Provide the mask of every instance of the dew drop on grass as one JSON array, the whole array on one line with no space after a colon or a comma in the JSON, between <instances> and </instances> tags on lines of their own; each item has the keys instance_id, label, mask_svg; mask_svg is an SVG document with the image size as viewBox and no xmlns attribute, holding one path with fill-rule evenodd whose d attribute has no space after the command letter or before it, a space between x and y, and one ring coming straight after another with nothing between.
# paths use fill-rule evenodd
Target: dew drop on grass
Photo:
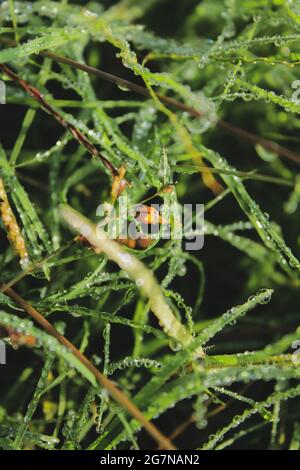
<instances>
[{"instance_id":1,"label":"dew drop on grass","mask_svg":"<svg viewBox=\"0 0 300 470\"><path fill-rule=\"evenodd\" d=\"M169 342L169 346L172 351L177 352L181 350L182 349L182 345L177 341L173 339L172 338Z\"/></svg>"},{"instance_id":2,"label":"dew drop on grass","mask_svg":"<svg viewBox=\"0 0 300 470\"><path fill-rule=\"evenodd\" d=\"M22 268L22 269L26 269L30 264L30 258L27 256L25 257L20 260L20 264Z\"/></svg>"},{"instance_id":3,"label":"dew drop on grass","mask_svg":"<svg viewBox=\"0 0 300 470\"><path fill-rule=\"evenodd\" d=\"M125 92L129 92L130 90L124 85L118 85L118 87L121 91Z\"/></svg>"},{"instance_id":4,"label":"dew drop on grass","mask_svg":"<svg viewBox=\"0 0 300 470\"><path fill-rule=\"evenodd\" d=\"M272 291L268 289L260 289L257 293L257 299L258 303L262 304L266 304L271 300L272 292Z\"/></svg>"}]
</instances>

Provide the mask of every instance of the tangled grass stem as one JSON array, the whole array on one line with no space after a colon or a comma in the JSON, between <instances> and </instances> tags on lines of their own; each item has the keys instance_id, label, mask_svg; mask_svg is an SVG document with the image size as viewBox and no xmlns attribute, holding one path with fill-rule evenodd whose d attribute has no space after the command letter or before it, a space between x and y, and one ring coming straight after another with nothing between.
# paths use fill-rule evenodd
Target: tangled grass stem
<instances>
[{"instance_id":1,"label":"tangled grass stem","mask_svg":"<svg viewBox=\"0 0 300 470\"><path fill-rule=\"evenodd\" d=\"M109 239L103 230L77 211L68 205L64 204L59 207L60 218L68 225L71 230L84 236L92 246L97 248L103 252L107 257L116 263L137 283L144 295L148 296L150 308L158 319L161 326L166 334L184 347L188 346L193 342L193 337L175 316L170 307L165 300L162 291L153 274L140 260L133 255L128 253L118 244L113 240ZM202 348L198 348L196 355L201 358L205 356Z\"/></svg>"},{"instance_id":2,"label":"tangled grass stem","mask_svg":"<svg viewBox=\"0 0 300 470\"><path fill-rule=\"evenodd\" d=\"M8 239L16 253L20 257L21 263L28 261L28 254L25 241L11 207L5 189L3 180L0 176L0 213L4 226L6 227Z\"/></svg>"}]
</instances>

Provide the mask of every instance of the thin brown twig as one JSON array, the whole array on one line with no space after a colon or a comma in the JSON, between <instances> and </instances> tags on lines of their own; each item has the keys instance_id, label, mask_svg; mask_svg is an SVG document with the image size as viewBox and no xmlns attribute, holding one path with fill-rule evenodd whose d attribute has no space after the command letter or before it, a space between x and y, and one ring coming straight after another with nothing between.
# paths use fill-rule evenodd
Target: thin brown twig
<instances>
[{"instance_id":1,"label":"thin brown twig","mask_svg":"<svg viewBox=\"0 0 300 470\"><path fill-rule=\"evenodd\" d=\"M64 56L59 55L49 51L44 51L40 52L40 56L41 55L61 63L68 65L99 77L103 79L126 89L134 92L148 98L152 97L148 89L142 86L129 81L110 73L106 72L94 67L79 62ZM196 117L203 117L203 113L200 112L193 108L188 106L181 102L174 99L158 93L155 95L163 102L171 107L175 108L175 109L190 113Z\"/></svg>"},{"instance_id":2,"label":"thin brown twig","mask_svg":"<svg viewBox=\"0 0 300 470\"><path fill-rule=\"evenodd\" d=\"M147 98L151 97L150 93L147 88L136 84L130 81L126 80L114 75L103 71L97 68L86 65L69 58L59 55L49 51L42 51L40 54L53 60L73 67L94 75L139 94ZM252 133L220 119L217 124L217 126L252 143L260 145L266 149L297 163L300 163L300 155L282 146L267 139L258 136ZM195 117L199 118L203 117L203 113L177 100L158 93L156 94L157 98L172 108L186 112Z\"/></svg>"},{"instance_id":3,"label":"thin brown twig","mask_svg":"<svg viewBox=\"0 0 300 470\"><path fill-rule=\"evenodd\" d=\"M218 126L228 131L233 134L235 134L240 137L245 139L254 144L259 144L264 148L272 152L288 159L296 163L300 164L300 155L276 143L264 138L258 136L241 128L234 126L234 125L223 120L218 120Z\"/></svg>"},{"instance_id":4,"label":"thin brown twig","mask_svg":"<svg viewBox=\"0 0 300 470\"><path fill-rule=\"evenodd\" d=\"M170 436L169 435L170 440L174 441L177 437L181 435L189 426L196 422L196 418L194 414L191 415L191 416L177 426ZM216 415L225 410L233 404L235 400L231 399L227 401L229 402L224 403L213 410L207 413L207 418L212 417ZM252 384L251 383L249 384L245 384L242 388L239 394L242 394L250 388ZM212 401L213 400L208 401L211 403ZM160 449L162 448L158 448L158 450Z\"/></svg>"},{"instance_id":5,"label":"thin brown twig","mask_svg":"<svg viewBox=\"0 0 300 470\"><path fill-rule=\"evenodd\" d=\"M103 156L93 143L91 143L83 133L76 128L73 124L69 122L47 102L44 98L42 94L39 90L28 83L14 72L10 68L3 64L0 64L0 70L20 86L34 99L38 102L43 110L55 118L57 122L70 132L73 137L81 144L91 153L93 157L100 159L104 165L111 173L114 179L118 175L118 171L107 158Z\"/></svg>"},{"instance_id":6,"label":"thin brown twig","mask_svg":"<svg viewBox=\"0 0 300 470\"><path fill-rule=\"evenodd\" d=\"M163 449L168 450L177 450L169 438L162 434L154 424L146 419L146 418L136 405L104 375L65 337L58 332L52 324L33 307L11 288L5 289L5 294L9 296L16 303L37 322L42 326L45 331L57 339L59 343L66 347L94 376L99 384L105 388L115 400L117 402L131 414L141 424Z\"/></svg>"},{"instance_id":7,"label":"thin brown twig","mask_svg":"<svg viewBox=\"0 0 300 470\"><path fill-rule=\"evenodd\" d=\"M193 414L188 418L188 419L178 425L178 427L174 430L170 436L170 438L172 441L182 434L189 426L195 422L195 418Z\"/></svg>"}]
</instances>

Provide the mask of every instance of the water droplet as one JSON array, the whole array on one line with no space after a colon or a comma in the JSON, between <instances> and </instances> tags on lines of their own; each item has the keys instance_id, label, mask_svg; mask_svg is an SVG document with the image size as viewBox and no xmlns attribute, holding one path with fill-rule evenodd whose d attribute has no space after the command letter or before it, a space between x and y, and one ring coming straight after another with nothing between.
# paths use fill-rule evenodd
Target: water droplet
<instances>
[{"instance_id":1,"label":"water droplet","mask_svg":"<svg viewBox=\"0 0 300 470\"><path fill-rule=\"evenodd\" d=\"M170 349L171 349L176 352L181 350L182 349L182 345L177 341L175 339L172 339L169 341L169 345Z\"/></svg>"},{"instance_id":2,"label":"water droplet","mask_svg":"<svg viewBox=\"0 0 300 470\"><path fill-rule=\"evenodd\" d=\"M126 92L131 91L124 85L118 85L118 87L121 91Z\"/></svg>"}]
</instances>

